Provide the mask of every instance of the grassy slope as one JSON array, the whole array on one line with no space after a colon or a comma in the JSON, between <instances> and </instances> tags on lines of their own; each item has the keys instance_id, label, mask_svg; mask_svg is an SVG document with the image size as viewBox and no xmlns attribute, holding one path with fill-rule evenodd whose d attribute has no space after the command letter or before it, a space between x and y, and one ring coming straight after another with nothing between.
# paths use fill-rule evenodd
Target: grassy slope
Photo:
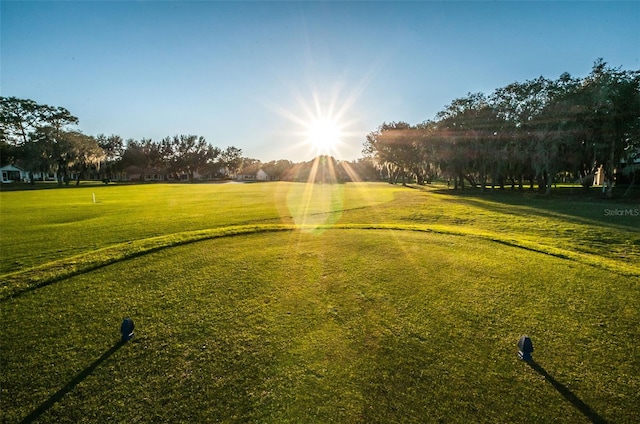
<instances>
[{"instance_id":1,"label":"grassy slope","mask_svg":"<svg viewBox=\"0 0 640 424\"><path fill-rule=\"evenodd\" d=\"M159 235L165 232L245 224L336 223L349 230L282 232L213 239L120 262L2 301L2 411L5 422L24 417L108 351L117 337L117 325L124 315L132 315L138 325L138 337L101 362L41 417L47 421L72 422L83 420L151 421L155 419L279 422L335 422L514 421L530 412L532 421L550 421L559 417L578 422L586 419L535 371L515 359L514 343L523 332L531 335L537 348L534 357L554 377L603 417L613 422L630 422L639 416L638 357L631 354L638 336L639 303L638 279L611 271L635 269L628 258L610 260L605 267L594 267L488 241L498 236L541 247L579 253L592 236L608 232L630 248L627 257L637 257L638 230L628 218L609 223L598 213L586 207L573 211L570 204L523 198L513 209L494 197L463 197L378 186L315 187L334 196L313 195L314 203L307 209L303 186L273 185L229 186L228 210L197 206L206 196L221 195L211 186L153 186L124 198L109 186L117 206L89 220L100 237L82 240L83 226L69 222L70 250L58 252L58 257L95 247L106 248L119 241ZM177 209L173 220L163 218L167 198L144 210L148 220L158 225L115 228L117 211L137 210L145 194L153 198L176 189L191 207ZM461 237L430 233L384 230L384 226L477 232L487 237ZM64 220L72 206L61 201L58 216L41 212L39 223L50 229L56 219ZM3 225L3 261L16 261L4 251L7 227ZM2 193L3 224L7 218L7 197ZM111 206L100 194L98 208ZM42 248L54 252L56 243L51 241ZM357 224L381 230L355 230ZM307 212L344 211L303 216ZM599 255L611 247L593 247ZM244 191L243 201L231 195ZM155 244L169 245L166 237Z\"/></svg>"}]
</instances>

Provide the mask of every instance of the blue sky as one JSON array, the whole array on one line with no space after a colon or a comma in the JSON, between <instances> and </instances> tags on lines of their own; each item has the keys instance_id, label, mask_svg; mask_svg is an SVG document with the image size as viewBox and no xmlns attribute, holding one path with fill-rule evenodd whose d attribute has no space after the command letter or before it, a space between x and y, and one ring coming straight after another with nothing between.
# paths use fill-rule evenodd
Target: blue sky
<instances>
[{"instance_id":1,"label":"blue sky","mask_svg":"<svg viewBox=\"0 0 640 424\"><path fill-rule=\"evenodd\" d=\"M334 118L342 127L342 142L332 153L337 159L358 159L366 134L385 122L402 120L415 124L431 118L452 100L469 92L490 92L509 83L543 76L555 79L565 71L574 76L586 76L599 56L613 66L640 70L640 2L320 2L54 1L1 1L0 6L0 94L68 108L80 121L79 128L87 134L117 134L125 138L158 140L176 134L197 134L217 147L235 146L242 149L245 156L267 161L276 159L309 160L316 154L305 142L305 124L318 114Z\"/></svg>"}]
</instances>

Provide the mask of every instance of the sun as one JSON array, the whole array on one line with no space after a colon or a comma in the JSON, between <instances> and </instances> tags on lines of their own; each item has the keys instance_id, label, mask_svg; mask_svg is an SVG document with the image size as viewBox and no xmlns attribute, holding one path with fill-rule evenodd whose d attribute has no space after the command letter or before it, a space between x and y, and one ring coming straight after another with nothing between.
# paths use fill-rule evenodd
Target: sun
<instances>
[{"instance_id":1,"label":"sun","mask_svg":"<svg viewBox=\"0 0 640 424\"><path fill-rule=\"evenodd\" d=\"M339 81L333 86L320 90L311 85L308 90L302 90L297 87L290 87L293 103L287 108L267 100L263 101L267 107L288 121L281 130L281 134L285 136L281 140L283 145L287 146L289 151L294 151L298 154L308 158L310 155L340 158L352 145L355 136L361 136L362 130L354 131L354 125L359 125L360 119L353 116L352 108L367 82L356 84L356 90L345 97L340 95L345 84Z\"/></svg>"},{"instance_id":2,"label":"sun","mask_svg":"<svg viewBox=\"0 0 640 424\"><path fill-rule=\"evenodd\" d=\"M323 155L329 155L333 152L335 152L342 141L343 133L342 128L338 121L334 118L320 116L310 120L306 126L306 141L316 152L316 154Z\"/></svg>"}]
</instances>

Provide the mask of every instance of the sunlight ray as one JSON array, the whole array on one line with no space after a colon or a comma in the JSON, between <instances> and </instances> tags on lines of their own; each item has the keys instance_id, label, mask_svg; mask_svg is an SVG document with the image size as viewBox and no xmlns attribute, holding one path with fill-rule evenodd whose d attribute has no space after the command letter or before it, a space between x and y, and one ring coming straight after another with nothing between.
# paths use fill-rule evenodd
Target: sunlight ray
<instances>
[{"instance_id":1,"label":"sunlight ray","mask_svg":"<svg viewBox=\"0 0 640 424\"><path fill-rule=\"evenodd\" d=\"M294 126L283 131L284 136L297 141L287 141L292 150L306 148L309 153L315 155L329 155L339 158L342 152L349 146L353 146L354 140L358 137L362 137L364 130L357 127L361 120L349 115L356 102L375 77L381 67L379 63L347 88L345 83L348 79L346 70L341 77L336 79L329 89L321 89L313 83L308 84L306 92L286 81L280 81L287 89L293 101L293 105L288 107L277 104L270 99L261 102L267 109L284 118Z\"/></svg>"},{"instance_id":2,"label":"sunlight ray","mask_svg":"<svg viewBox=\"0 0 640 424\"><path fill-rule=\"evenodd\" d=\"M354 170L352 166L347 162L343 162L342 165L343 168L349 177L352 182L361 182L363 181L358 172Z\"/></svg>"}]
</instances>

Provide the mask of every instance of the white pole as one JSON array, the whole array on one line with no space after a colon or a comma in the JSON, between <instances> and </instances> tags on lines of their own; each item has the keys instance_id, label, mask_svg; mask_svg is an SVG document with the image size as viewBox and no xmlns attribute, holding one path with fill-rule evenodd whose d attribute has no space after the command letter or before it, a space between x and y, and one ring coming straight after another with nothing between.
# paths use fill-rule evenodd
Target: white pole
<instances>
[{"instance_id":1,"label":"white pole","mask_svg":"<svg viewBox=\"0 0 640 424\"><path fill-rule=\"evenodd\" d=\"M96 202L95 193L92 194L93 200L94 205Z\"/></svg>"}]
</instances>

